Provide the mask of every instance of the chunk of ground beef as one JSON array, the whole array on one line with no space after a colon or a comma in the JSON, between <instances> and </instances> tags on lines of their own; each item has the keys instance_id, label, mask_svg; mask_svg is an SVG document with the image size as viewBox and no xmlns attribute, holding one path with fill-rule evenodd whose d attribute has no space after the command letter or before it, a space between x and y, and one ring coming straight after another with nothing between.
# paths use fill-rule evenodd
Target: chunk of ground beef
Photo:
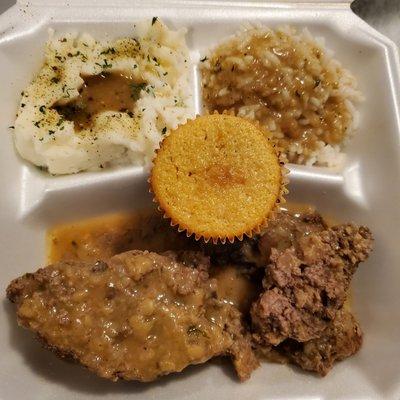
<instances>
[{"instance_id":1,"label":"chunk of ground beef","mask_svg":"<svg viewBox=\"0 0 400 400\"><path fill-rule=\"evenodd\" d=\"M283 250L271 248L270 263L266 269L266 274L263 283L265 290L253 305L251 311L252 324L256 341L268 345L277 345L288 339L292 339L299 342L305 342L320 337L343 306L351 279L359 263L367 258L372 246L372 236L368 228L345 224L318 232L314 232L299 238L297 245L293 245Z\"/></svg>"},{"instance_id":2,"label":"chunk of ground beef","mask_svg":"<svg viewBox=\"0 0 400 400\"><path fill-rule=\"evenodd\" d=\"M291 362L300 366L302 369L316 372L322 376L325 376L333 366L335 361L340 361L356 353L360 348L362 344L362 332L360 327L354 316L348 311L341 309L336 315L334 319L320 337L303 343L288 339L279 346L277 350Z\"/></svg>"}]
</instances>

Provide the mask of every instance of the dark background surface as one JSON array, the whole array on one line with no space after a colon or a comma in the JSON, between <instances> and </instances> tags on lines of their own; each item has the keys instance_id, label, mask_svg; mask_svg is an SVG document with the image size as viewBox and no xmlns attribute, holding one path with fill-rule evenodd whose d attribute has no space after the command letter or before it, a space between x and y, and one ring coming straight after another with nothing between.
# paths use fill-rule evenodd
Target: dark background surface
<instances>
[{"instance_id":1,"label":"dark background surface","mask_svg":"<svg viewBox=\"0 0 400 400\"><path fill-rule=\"evenodd\" d=\"M400 0L355 0L352 4L352 8L354 12L383 34L390 38L400 47Z\"/></svg>"}]
</instances>

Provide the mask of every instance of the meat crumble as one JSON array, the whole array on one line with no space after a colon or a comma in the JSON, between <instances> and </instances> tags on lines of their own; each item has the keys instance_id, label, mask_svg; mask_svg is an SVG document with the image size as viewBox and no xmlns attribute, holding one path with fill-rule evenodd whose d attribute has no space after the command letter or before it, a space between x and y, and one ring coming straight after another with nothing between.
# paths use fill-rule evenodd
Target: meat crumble
<instances>
[{"instance_id":1,"label":"meat crumble","mask_svg":"<svg viewBox=\"0 0 400 400\"><path fill-rule=\"evenodd\" d=\"M302 342L312 339L318 338L335 316L337 311L342 308L345 301L351 278L359 263L365 260L371 248L371 234L366 228L349 225L341 225L317 233L313 233L303 237L298 241L298 249L292 246L282 251L272 248L269 264L267 268L263 284L265 291L253 305L251 313L256 339L272 345L276 345L289 338Z\"/></svg>"},{"instance_id":2,"label":"meat crumble","mask_svg":"<svg viewBox=\"0 0 400 400\"><path fill-rule=\"evenodd\" d=\"M308 370L313 370L324 376L332 366L334 361L342 359L356 352L361 345L361 330L351 313L343 310L347 297L351 279L359 264L367 258L372 248L372 235L368 228L347 224L322 229L324 225L317 217L313 222L314 229L300 236L286 248L279 249L275 247L269 248L270 254L263 281L264 291L252 305L251 316L254 342L266 353L273 348L285 356L286 360L295 363ZM261 238L259 244L267 243L265 239ZM299 221L300 226L304 223L304 219Z\"/></svg>"},{"instance_id":3,"label":"meat crumble","mask_svg":"<svg viewBox=\"0 0 400 400\"><path fill-rule=\"evenodd\" d=\"M337 312L335 317L329 324L326 330L317 338L305 342L301 342L289 339L285 341L276 348L279 353L284 357L283 360L289 362L299 365L302 369L316 372L322 376L325 376L333 366L334 362L342 360L356 353L360 348L362 344L362 332L360 327L354 316L348 311L342 308Z\"/></svg>"}]
</instances>

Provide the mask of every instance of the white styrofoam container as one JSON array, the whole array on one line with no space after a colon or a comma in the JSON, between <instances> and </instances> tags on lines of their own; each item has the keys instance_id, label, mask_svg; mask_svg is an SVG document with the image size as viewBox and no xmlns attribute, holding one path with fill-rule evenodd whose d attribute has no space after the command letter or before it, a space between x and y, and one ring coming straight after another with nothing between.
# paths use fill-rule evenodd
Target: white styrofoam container
<instances>
[{"instance_id":1,"label":"white styrofoam container","mask_svg":"<svg viewBox=\"0 0 400 400\"><path fill-rule=\"evenodd\" d=\"M399 143L400 134L399 95L399 62L395 45L350 12L349 1L305 2L282 1L278 3L219 1L86 1L70 0L68 4L59 1L36 0L28 2L20 2L0 17L0 185L3 189L0 198L0 218L1 292L3 296L0 318L0 399L82 399L87 398L128 399L253 399L400 399L400 247L398 243L400 218ZM86 31L99 38L129 35L133 20L160 16L171 27L186 26L188 44L192 52L199 52L237 30L243 22L259 21L270 26L287 23L301 27L307 26L315 36L324 36L328 47L334 50L337 58L357 76L366 100L360 107L361 118L359 131L347 148L347 164L338 171L313 167L291 166L290 200L312 203L323 213L368 225L375 235L374 252L368 261L361 265L353 284L354 308L365 333L364 345L357 355L337 365L327 377L320 378L293 367L264 363L246 383L240 384L234 379L232 368L211 363L204 366L190 367L181 374L164 378L153 384L111 383L100 379L81 368L57 359L52 353L42 350L29 332L17 327L14 308L5 298L5 289L10 280L27 271L34 271L45 262L45 230L55 223L111 212L143 207L149 200L145 173L142 168L128 167L117 170L60 177L50 177L20 159L14 151L11 132L7 127L13 124L21 92L38 70L43 60L43 49L49 26L59 32ZM199 109L199 90L197 69L193 67L193 83Z\"/></svg>"}]
</instances>

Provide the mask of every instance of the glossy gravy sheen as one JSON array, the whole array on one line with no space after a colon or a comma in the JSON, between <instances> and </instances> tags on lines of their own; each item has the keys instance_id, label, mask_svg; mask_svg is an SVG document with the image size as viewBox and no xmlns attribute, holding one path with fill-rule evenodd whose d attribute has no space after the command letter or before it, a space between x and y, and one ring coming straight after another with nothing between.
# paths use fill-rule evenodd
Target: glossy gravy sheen
<instances>
[{"instance_id":1,"label":"glossy gravy sheen","mask_svg":"<svg viewBox=\"0 0 400 400\"><path fill-rule=\"evenodd\" d=\"M292 213L296 216L300 216L302 214L307 214L311 213L316 212L316 207L305 203L289 202L291 203L286 203L280 207L281 210L286 211ZM343 223L338 218L330 214L324 213L323 218L328 227L331 227Z\"/></svg>"},{"instance_id":2,"label":"glossy gravy sheen","mask_svg":"<svg viewBox=\"0 0 400 400\"><path fill-rule=\"evenodd\" d=\"M219 112L229 109L238 113L243 106L254 107L254 118L266 127L275 126L273 130L279 133L278 138L280 146L287 150L291 144L301 144L306 155L316 149L319 141L333 145L341 143L346 135L347 128L351 123L352 117L343 101L338 97L328 95L333 91L337 90L339 86L337 73L326 69L318 70L319 61L323 51L317 47L313 48L307 59L299 53L288 36L281 34L279 40L268 34L264 36L254 36L248 41L247 46L223 44L214 51L209 59L210 68L203 68L203 97L206 108L211 112L215 110ZM277 61L276 63L265 63L265 49L270 49ZM298 162L293 155L288 161ZM290 69L290 79L285 69ZM237 59L243 63L238 66Z\"/></svg>"},{"instance_id":3,"label":"glossy gravy sheen","mask_svg":"<svg viewBox=\"0 0 400 400\"><path fill-rule=\"evenodd\" d=\"M170 227L167 220L161 218L160 214L153 210L145 210L137 213L120 213L112 215L107 215L80 221L73 223L59 225L48 231L47 236L48 259L49 263L55 263L64 260L71 260L94 261L107 259L117 254L133 249L154 251L160 253L170 250L197 249L198 243L187 239L185 235L179 233ZM259 290L253 282L235 266L228 265L223 267L213 267L210 272L211 276L217 279L217 293L222 300L238 307L241 311L246 312L254 299L258 294ZM315 208L309 205L297 203L286 204L281 208L294 213L309 213L315 211ZM324 217L330 226L338 222L333 219Z\"/></svg>"},{"instance_id":4,"label":"glossy gravy sheen","mask_svg":"<svg viewBox=\"0 0 400 400\"><path fill-rule=\"evenodd\" d=\"M150 255L136 254L128 256L124 253L107 262L89 263L78 268L70 262L49 266L46 271L49 281L32 296L25 296L18 315L26 326L39 331L44 340L61 349L69 349L79 357L80 362L103 377L114 380L119 378L151 381L164 374L181 370L191 363L203 363L215 355L223 354L232 347L232 338L224 326L231 320L230 313L231 307L214 302L215 282L200 282L198 270L185 267L169 258L154 253Z\"/></svg>"},{"instance_id":5,"label":"glossy gravy sheen","mask_svg":"<svg viewBox=\"0 0 400 400\"><path fill-rule=\"evenodd\" d=\"M56 105L54 108L67 120L73 121L76 131L90 128L93 122L93 117L102 112L109 111L132 112L140 90L144 83L136 81L133 76L120 73L103 73L98 75L82 76L84 83L80 90L79 96L71 102L65 105Z\"/></svg>"},{"instance_id":6,"label":"glossy gravy sheen","mask_svg":"<svg viewBox=\"0 0 400 400\"><path fill-rule=\"evenodd\" d=\"M66 260L96 261L100 259L107 259L116 254L133 249L154 251L160 253L170 250L188 249L188 242L185 236L178 233L170 227L167 221L161 218L159 214L153 210L144 210L136 213L121 213L101 216L67 224L61 224L48 231L47 236L48 259L50 263Z\"/></svg>"},{"instance_id":7,"label":"glossy gravy sheen","mask_svg":"<svg viewBox=\"0 0 400 400\"><path fill-rule=\"evenodd\" d=\"M219 266L211 269L210 275L217 280L217 292L218 298L222 299L224 302L235 306L243 313L248 312L253 301L257 298L260 291L260 288L238 269L237 266L231 265L227 265L225 266Z\"/></svg>"}]
</instances>

